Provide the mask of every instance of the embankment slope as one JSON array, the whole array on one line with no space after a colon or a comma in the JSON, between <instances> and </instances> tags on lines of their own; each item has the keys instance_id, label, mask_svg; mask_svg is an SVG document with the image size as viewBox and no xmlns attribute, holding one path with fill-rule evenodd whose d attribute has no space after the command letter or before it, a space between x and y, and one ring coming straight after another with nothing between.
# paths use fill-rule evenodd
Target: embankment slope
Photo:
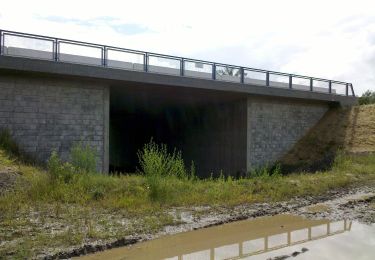
<instances>
[{"instance_id":1,"label":"embankment slope","mask_svg":"<svg viewBox=\"0 0 375 260\"><path fill-rule=\"evenodd\" d=\"M371 153L375 152L375 105L367 105L363 106L357 106L349 108L333 108L319 121L317 125L310 130L280 161L285 168L291 170L312 170L323 169L329 167L333 159L338 152L344 152L354 154Z\"/></svg>"}]
</instances>

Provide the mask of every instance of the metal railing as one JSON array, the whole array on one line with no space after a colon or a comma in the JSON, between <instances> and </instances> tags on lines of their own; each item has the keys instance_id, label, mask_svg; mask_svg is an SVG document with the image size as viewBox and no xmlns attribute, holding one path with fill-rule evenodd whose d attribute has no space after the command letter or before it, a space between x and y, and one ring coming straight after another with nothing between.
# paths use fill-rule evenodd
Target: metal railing
<instances>
[{"instance_id":1,"label":"metal railing","mask_svg":"<svg viewBox=\"0 0 375 260\"><path fill-rule=\"evenodd\" d=\"M233 246L232 255L220 259L231 260L236 260L262 254L283 248L302 244L311 241L313 241L351 231L352 221L344 220L343 221L329 222L322 224L311 224L301 228L294 228L284 232L276 232L272 234L257 237L251 240L230 241L230 244L213 246L209 248L200 248L201 252L209 251L210 260L216 259L216 251L223 249L227 246ZM178 255L167 255L168 258L184 259L187 255L198 252L188 252L187 253ZM297 231L303 234L302 238L295 237ZM244 244L252 245L245 250ZM333 225L336 226L335 230L331 230ZM274 242L270 240L274 238ZM259 243L251 243L255 241ZM235 245L237 249L233 249Z\"/></svg>"},{"instance_id":2,"label":"metal railing","mask_svg":"<svg viewBox=\"0 0 375 260\"><path fill-rule=\"evenodd\" d=\"M355 96L352 83L286 73L239 66L187 58L141 51L64 39L32 34L4 30L0 30L0 56L15 56L31 58L51 60L57 62L64 62L75 63L121 69L143 71L153 73L158 73L215 80L220 81L236 82L246 85L262 85L268 87L274 87L349 96Z\"/></svg>"}]
</instances>

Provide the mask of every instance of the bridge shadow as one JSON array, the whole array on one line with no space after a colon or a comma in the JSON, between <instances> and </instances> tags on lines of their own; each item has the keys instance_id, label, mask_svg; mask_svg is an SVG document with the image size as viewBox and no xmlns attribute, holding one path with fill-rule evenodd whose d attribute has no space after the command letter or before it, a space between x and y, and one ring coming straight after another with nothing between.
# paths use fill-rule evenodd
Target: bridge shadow
<instances>
[{"instance_id":1,"label":"bridge shadow","mask_svg":"<svg viewBox=\"0 0 375 260\"><path fill-rule=\"evenodd\" d=\"M278 162L281 166L283 173L300 172L311 172L328 170L332 168L335 159L338 153L349 153L353 151L353 147L357 137L356 133L357 129L357 124L359 112L359 107L346 108L336 107L332 107L313 128L309 130L303 138L284 156Z\"/></svg>"}]
</instances>

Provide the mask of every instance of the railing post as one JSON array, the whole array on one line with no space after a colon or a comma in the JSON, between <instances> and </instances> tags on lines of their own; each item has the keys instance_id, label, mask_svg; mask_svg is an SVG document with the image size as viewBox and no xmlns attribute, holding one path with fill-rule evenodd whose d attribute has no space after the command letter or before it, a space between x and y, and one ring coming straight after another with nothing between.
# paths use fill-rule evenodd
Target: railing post
<instances>
[{"instance_id":1,"label":"railing post","mask_svg":"<svg viewBox=\"0 0 375 260\"><path fill-rule=\"evenodd\" d=\"M3 33L1 29L0 32L0 55L2 55L3 51L3 43L2 45L3 37Z\"/></svg>"},{"instance_id":2,"label":"railing post","mask_svg":"<svg viewBox=\"0 0 375 260\"><path fill-rule=\"evenodd\" d=\"M245 77L244 73L244 69L242 66L240 69L241 76L241 80L240 80L243 85L244 83L244 79Z\"/></svg>"},{"instance_id":3,"label":"railing post","mask_svg":"<svg viewBox=\"0 0 375 260\"><path fill-rule=\"evenodd\" d=\"M346 83L346 96L350 95L349 94L349 85L350 84Z\"/></svg>"},{"instance_id":4,"label":"railing post","mask_svg":"<svg viewBox=\"0 0 375 260\"><path fill-rule=\"evenodd\" d=\"M105 45L104 48L105 46L104 53L104 58L105 66L108 66L108 49Z\"/></svg>"},{"instance_id":5,"label":"railing post","mask_svg":"<svg viewBox=\"0 0 375 260\"><path fill-rule=\"evenodd\" d=\"M270 81L269 83L270 79L269 81L270 78L270 75L268 71L266 73L266 86L270 86Z\"/></svg>"},{"instance_id":6,"label":"railing post","mask_svg":"<svg viewBox=\"0 0 375 260\"><path fill-rule=\"evenodd\" d=\"M214 248L210 248L210 260L214 260L215 258L215 252Z\"/></svg>"},{"instance_id":7,"label":"railing post","mask_svg":"<svg viewBox=\"0 0 375 260\"><path fill-rule=\"evenodd\" d=\"M184 76L185 64L184 58L181 58L180 63L180 75L183 76Z\"/></svg>"},{"instance_id":8,"label":"railing post","mask_svg":"<svg viewBox=\"0 0 375 260\"><path fill-rule=\"evenodd\" d=\"M310 91L313 91L313 78L310 78Z\"/></svg>"},{"instance_id":9,"label":"railing post","mask_svg":"<svg viewBox=\"0 0 375 260\"><path fill-rule=\"evenodd\" d=\"M144 71L147 72L148 72L148 53L146 53L148 52L144 53Z\"/></svg>"},{"instance_id":10,"label":"railing post","mask_svg":"<svg viewBox=\"0 0 375 260\"><path fill-rule=\"evenodd\" d=\"M333 81L329 80L329 93L332 93L332 82Z\"/></svg>"},{"instance_id":11,"label":"railing post","mask_svg":"<svg viewBox=\"0 0 375 260\"><path fill-rule=\"evenodd\" d=\"M104 66L105 68L106 64L106 48L107 47L103 46L102 51L102 66Z\"/></svg>"},{"instance_id":12,"label":"railing post","mask_svg":"<svg viewBox=\"0 0 375 260\"><path fill-rule=\"evenodd\" d=\"M289 88L292 89L292 79L293 79L291 74L290 76L289 74Z\"/></svg>"},{"instance_id":13,"label":"railing post","mask_svg":"<svg viewBox=\"0 0 375 260\"><path fill-rule=\"evenodd\" d=\"M215 62L212 66L212 79L215 80L216 80L216 66Z\"/></svg>"},{"instance_id":14,"label":"railing post","mask_svg":"<svg viewBox=\"0 0 375 260\"><path fill-rule=\"evenodd\" d=\"M54 59L57 63L59 60L59 45L58 40L59 39L55 38L54 43L55 50L54 55Z\"/></svg>"}]
</instances>

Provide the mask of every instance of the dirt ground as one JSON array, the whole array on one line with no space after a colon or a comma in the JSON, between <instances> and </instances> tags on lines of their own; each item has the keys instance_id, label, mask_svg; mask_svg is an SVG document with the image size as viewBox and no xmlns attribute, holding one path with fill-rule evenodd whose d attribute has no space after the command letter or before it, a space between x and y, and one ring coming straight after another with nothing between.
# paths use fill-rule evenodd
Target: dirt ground
<instances>
[{"instance_id":1,"label":"dirt ground","mask_svg":"<svg viewBox=\"0 0 375 260\"><path fill-rule=\"evenodd\" d=\"M18 174L13 168L9 167L0 167L0 195L5 192L12 188L14 184L16 181Z\"/></svg>"},{"instance_id":2,"label":"dirt ground","mask_svg":"<svg viewBox=\"0 0 375 260\"><path fill-rule=\"evenodd\" d=\"M367 186L332 191L324 195L298 198L293 199L289 201L277 203L261 203L237 206L233 208L215 207L173 208L169 212L180 224L171 226L167 226L161 231L155 234L134 234L120 240L103 243L88 244L79 248L70 249L54 255L46 255L40 257L47 259L67 258L95 252L157 238L164 235L173 234L209 227L240 220L256 218L262 216L270 216L280 214L290 214L297 215L312 219L349 220L355 220L365 224L375 223L375 184L372 183Z\"/></svg>"}]
</instances>

